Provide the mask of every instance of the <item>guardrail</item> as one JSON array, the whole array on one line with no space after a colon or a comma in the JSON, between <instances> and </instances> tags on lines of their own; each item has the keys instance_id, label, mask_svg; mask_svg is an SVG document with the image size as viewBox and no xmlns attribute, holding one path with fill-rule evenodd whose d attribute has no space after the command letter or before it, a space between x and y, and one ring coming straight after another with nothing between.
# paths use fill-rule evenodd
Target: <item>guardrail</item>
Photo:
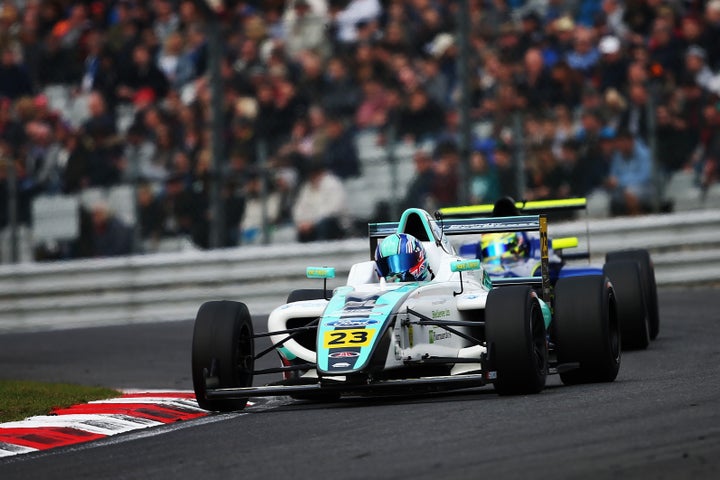
<instances>
[{"instance_id":1,"label":"guardrail","mask_svg":"<svg viewBox=\"0 0 720 480\"><path fill-rule=\"evenodd\" d=\"M342 283L353 263L370 257L367 239L350 239L333 242L243 247L205 252L199 251L41 264L33 263L0 266L0 331L33 330L185 319L193 318L200 304L211 299L234 299L246 302L253 314L265 314L283 302L290 291L297 288L312 288L320 285L319 281L304 278L305 266L324 265L336 267L338 277L332 287ZM550 222L550 237L576 235L580 237L580 248L587 248L586 233L589 229L593 263L602 263L606 252L623 248L649 248L655 264L657 281L660 286L689 285L720 283L720 211L711 210L637 218L594 219L554 224Z\"/></svg>"}]
</instances>

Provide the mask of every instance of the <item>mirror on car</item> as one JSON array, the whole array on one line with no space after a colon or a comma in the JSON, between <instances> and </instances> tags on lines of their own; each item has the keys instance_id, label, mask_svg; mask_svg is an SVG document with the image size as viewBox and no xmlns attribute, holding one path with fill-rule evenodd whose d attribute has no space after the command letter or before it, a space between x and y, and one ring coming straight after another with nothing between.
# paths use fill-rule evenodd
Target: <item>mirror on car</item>
<instances>
[{"instance_id":1,"label":"mirror on car","mask_svg":"<svg viewBox=\"0 0 720 480\"><path fill-rule=\"evenodd\" d=\"M335 278L335 267L307 267L306 274L307 278L316 279L324 279Z\"/></svg>"},{"instance_id":2,"label":"mirror on car","mask_svg":"<svg viewBox=\"0 0 720 480\"><path fill-rule=\"evenodd\" d=\"M452 262L450 266L452 272L459 272L477 270L481 269L481 264L479 259L467 259L469 260L456 261Z\"/></svg>"}]
</instances>

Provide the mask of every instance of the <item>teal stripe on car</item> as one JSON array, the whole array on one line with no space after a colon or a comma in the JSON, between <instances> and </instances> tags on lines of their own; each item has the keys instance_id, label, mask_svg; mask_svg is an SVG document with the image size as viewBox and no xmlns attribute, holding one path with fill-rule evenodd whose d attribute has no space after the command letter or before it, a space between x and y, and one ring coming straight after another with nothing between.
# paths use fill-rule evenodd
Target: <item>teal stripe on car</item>
<instances>
[{"instance_id":1,"label":"teal stripe on car","mask_svg":"<svg viewBox=\"0 0 720 480\"><path fill-rule=\"evenodd\" d=\"M357 302L348 303L348 296L357 295L361 300L364 295L354 291L353 287L342 287L337 289L321 318L317 334L317 368L319 373L341 375L361 371L365 368L386 331L392 322L393 315L397 308L411 292L418 288L421 284L415 282L404 284L397 288L392 288L384 292L368 292L364 298L368 299L377 296L366 304L367 308L362 313L358 312ZM350 346L335 348L326 348L324 342L327 332L350 329L361 329L370 331L372 336L369 344L361 347L357 358L347 367L330 367L329 355L334 352L348 350ZM343 326L343 319L347 324L369 322L361 327L349 325ZM341 321L341 326L336 325Z\"/></svg>"}]
</instances>

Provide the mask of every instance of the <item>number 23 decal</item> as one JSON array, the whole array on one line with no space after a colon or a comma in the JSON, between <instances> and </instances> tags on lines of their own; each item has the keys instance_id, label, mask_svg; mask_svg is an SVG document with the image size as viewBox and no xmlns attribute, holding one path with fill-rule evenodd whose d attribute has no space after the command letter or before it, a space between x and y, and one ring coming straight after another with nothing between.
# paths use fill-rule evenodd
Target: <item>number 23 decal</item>
<instances>
[{"instance_id":1,"label":"number 23 decal","mask_svg":"<svg viewBox=\"0 0 720 480\"><path fill-rule=\"evenodd\" d=\"M333 330L324 332L323 341L323 347L326 348L351 347L363 347L369 345L375 332L374 330L364 329L343 329L339 330Z\"/></svg>"}]
</instances>

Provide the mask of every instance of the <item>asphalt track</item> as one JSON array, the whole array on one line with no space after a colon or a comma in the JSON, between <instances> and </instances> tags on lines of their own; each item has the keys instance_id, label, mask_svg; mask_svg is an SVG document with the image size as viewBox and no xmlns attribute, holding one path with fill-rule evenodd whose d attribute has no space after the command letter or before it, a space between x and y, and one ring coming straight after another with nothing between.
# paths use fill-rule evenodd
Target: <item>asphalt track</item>
<instances>
[{"instance_id":1,"label":"asphalt track","mask_svg":"<svg viewBox=\"0 0 720 480\"><path fill-rule=\"evenodd\" d=\"M246 479L309 478L365 479L369 478L474 479L490 474L505 478L720 478L720 289L675 289L660 291L661 335L646 352L625 352L620 374L615 383L564 387L553 377L547 389L540 395L500 398L487 388L449 394L377 399L349 399L323 406L277 398L249 408L242 414L217 415L126 435L99 442L0 460L0 479L242 478ZM187 322L173 323L0 336L0 373L1 377L76 382L138 388L190 388L189 359L192 325Z\"/></svg>"}]
</instances>

